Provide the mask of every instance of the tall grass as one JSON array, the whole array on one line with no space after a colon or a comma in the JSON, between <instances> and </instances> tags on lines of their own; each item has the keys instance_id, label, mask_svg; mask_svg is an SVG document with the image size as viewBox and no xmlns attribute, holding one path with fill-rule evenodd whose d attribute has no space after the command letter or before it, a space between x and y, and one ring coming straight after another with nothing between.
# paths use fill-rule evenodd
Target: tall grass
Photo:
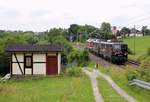
<instances>
[{"instance_id":1,"label":"tall grass","mask_svg":"<svg viewBox=\"0 0 150 102\"><path fill-rule=\"evenodd\" d=\"M76 77L72 77L62 76L60 77L48 77L40 79L34 80L12 80L9 81L4 83L1 82L0 85L0 102L94 102L94 97L93 97L91 84L89 78L88 78L84 76Z\"/></svg>"},{"instance_id":2,"label":"tall grass","mask_svg":"<svg viewBox=\"0 0 150 102\"><path fill-rule=\"evenodd\" d=\"M140 102L149 102L150 98L150 91L144 89L136 86L129 86L128 81L126 76L129 71L133 70L135 69L127 67L123 69L119 68L121 69L117 68L106 68L100 67L99 70L106 74L107 74L112 77L113 80L122 88L130 95L134 97L134 98Z\"/></svg>"},{"instance_id":3,"label":"tall grass","mask_svg":"<svg viewBox=\"0 0 150 102\"><path fill-rule=\"evenodd\" d=\"M98 84L99 90L103 97L105 102L127 102L124 98L119 95L112 87L113 86L110 86L108 82L104 79L100 77L98 77L97 80L98 80Z\"/></svg>"},{"instance_id":4,"label":"tall grass","mask_svg":"<svg viewBox=\"0 0 150 102\"><path fill-rule=\"evenodd\" d=\"M147 50L150 46L149 42L150 40L150 36L146 36L142 37L136 37L135 40L135 51L137 55L146 54L147 52ZM127 43L129 48L133 51L134 51L134 39L135 38L132 37L124 39L124 42Z\"/></svg>"}]
</instances>

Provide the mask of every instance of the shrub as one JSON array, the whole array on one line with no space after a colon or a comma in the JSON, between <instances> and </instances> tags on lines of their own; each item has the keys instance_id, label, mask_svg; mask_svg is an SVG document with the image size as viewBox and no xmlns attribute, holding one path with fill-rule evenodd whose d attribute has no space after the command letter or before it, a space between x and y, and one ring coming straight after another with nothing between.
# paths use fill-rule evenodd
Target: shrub
<instances>
[{"instance_id":1,"label":"shrub","mask_svg":"<svg viewBox=\"0 0 150 102\"><path fill-rule=\"evenodd\" d=\"M150 66L150 58L146 57L148 58L142 60L141 63L140 67L143 68L149 68Z\"/></svg>"},{"instance_id":2,"label":"shrub","mask_svg":"<svg viewBox=\"0 0 150 102\"><path fill-rule=\"evenodd\" d=\"M81 74L81 68L79 67L69 67L71 68L66 68L66 74L70 76L80 76Z\"/></svg>"},{"instance_id":3,"label":"shrub","mask_svg":"<svg viewBox=\"0 0 150 102\"><path fill-rule=\"evenodd\" d=\"M134 79L137 79L138 76L139 78L140 74L137 70L132 71L134 70L130 71L127 73L127 79L130 81Z\"/></svg>"},{"instance_id":4,"label":"shrub","mask_svg":"<svg viewBox=\"0 0 150 102\"><path fill-rule=\"evenodd\" d=\"M88 61L89 61L88 52L85 50L81 51L83 50L74 49L68 56L68 59L69 63L73 63L72 64L76 63L77 66L83 66L87 65Z\"/></svg>"},{"instance_id":5,"label":"shrub","mask_svg":"<svg viewBox=\"0 0 150 102\"><path fill-rule=\"evenodd\" d=\"M150 79L150 67L146 67L148 68L140 68L139 71L140 75L139 79L146 81L148 81L149 83Z\"/></svg>"},{"instance_id":6,"label":"shrub","mask_svg":"<svg viewBox=\"0 0 150 102\"><path fill-rule=\"evenodd\" d=\"M149 82L150 82L150 68L141 68L134 70L130 70L127 74L127 78L129 81L134 79L138 79L143 80Z\"/></svg>"},{"instance_id":7,"label":"shrub","mask_svg":"<svg viewBox=\"0 0 150 102\"><path fill-rule=\"evenodd\" d=\"M147 53L149 56L150 54L150 48L148 48Z\"/></svg>"},{"instance_id":8,"label":"shrub","mask_svg":"<svg viewBox=\"0 0 150 102\"><path fill-rule=\"evenodd\" d=\"M134 54L132 50L129 48L128 49L128 54L132 54L130 55Z\"/></svg>"}]
</instances>

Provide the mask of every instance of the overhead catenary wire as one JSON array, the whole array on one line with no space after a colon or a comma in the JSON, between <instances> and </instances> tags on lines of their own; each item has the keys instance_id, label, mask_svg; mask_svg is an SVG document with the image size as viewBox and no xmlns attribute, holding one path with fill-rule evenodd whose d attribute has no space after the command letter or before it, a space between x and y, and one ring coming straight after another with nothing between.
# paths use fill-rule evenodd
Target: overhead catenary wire
<instances>
[{"instance_id":1,"label":"overhead catenary wire","mask_svg":"<svg viewBox=\"0 0 150 102\"><path fill-rule=\"evenodd\" d=\"M147 20L150 20L150 12L146 12L148 13L145 13L141 15L136 16L129 19L128 20L126 23L122 24L122 27L121 28L126 26L130 28L133 28L134 25L136 25L136 29L138 25L138 29L145 25L146 25L150 24L150 22ZM148 24L148 22L149 22L149 23ZM144 23L145 23L145 24L144 25Z\"/></svg>"}]
</instances>

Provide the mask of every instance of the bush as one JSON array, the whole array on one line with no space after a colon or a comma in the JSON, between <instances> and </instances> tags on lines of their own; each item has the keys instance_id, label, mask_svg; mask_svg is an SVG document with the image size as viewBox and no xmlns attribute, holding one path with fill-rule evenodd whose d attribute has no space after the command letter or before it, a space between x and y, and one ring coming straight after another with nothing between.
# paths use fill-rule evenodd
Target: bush
<instances>
[{"instance_id":1,"label":"bush","mask_svg":"<svg viewBox=\"0 0 150 102\"><path fill-rule=\"evenodd\" d=\"M141 68L134 70L130 70L127 74L127 78L129 81L135 79L139 79L145 81L150 82L150 68Z\"/></svg>"},{"instance_id":2,"label":"bush","mask_svg":"<svg viewBox=\"0 0 150 102\"><path fill-rule=\"evenodd\" d=\"M149 59L145 59L141 61L141 63L140 67L142 68L146 68L150 67L150 60Z\"/></svg>"},{"instance_id":3,"label":"bush","mask_svg":"<svg viewBox=\"0 0 150 102\"><path fill-rule=\"evenodd\" d=\"M141 77L137 78L145 81L150 82L150 68L142 68L138 69L138 70L140 74L140 76Z\"/></svg>"},{"instance_id":4,"label":"bush","mask_svg":"<svg viewBox=\"0 0 150 102\"><path fill-rule=\"evenodd\" d=\"M149 56L150 54L150 48L148 48L147 53Z\"/></svg>"},{"instance_id":5,"label":"bush","mask_svg":"<svg viewBox=\"0 0 150 102\"><path fill-rule=\"evenodd\" d=\"M89 60L88 53L86 50L81 51L83 50L74 49L68 56L68 59L69 63L73 63L71 64L76 63L77 66L86 66Z\"/></svg>"},{"instance_id":6,"label":"bush","mask_svg":"<svg viewBox=\"0 0 150 102\"><path fill-rule=\"evenodd\" d=\"M69 67L71 68L66 68L66 74L70 76L80 76L81 74L81 68L79 67Z\"/></svg>"},{"instance_id":7,"label":"bush","mask_svg":"<svg viewBox=\"0 0 150 102\"><path fill-rule=\"evenodd\" d=\"M132 71L134 70L130 71L127 73L127 79L130 81L134 79L137 79L140 75L140 73L136 70Z\"/></svg>"},{"instance_id":8,"label":"bush","mask_svg":"<svg viewBox=\"0 0 150 102\"><path fill-rule=\"evenodd\" d=\"M10 70L9 63L10 63L9 60L9 55L6 53L2 53L4 54L0 54L0 75L4 75L11 72L10 71L9 68Z\"/></svg>"},{"instance_id":9,"label":"bush","mask_svg":"<svg viewBox=\"0 0 150 102\"><path fill-rule=\"evenodd\" d=\"M130 55L134 54L132 50L129 48L128 49L128 54L132 54Z\"/></svg>"}]
</instances>

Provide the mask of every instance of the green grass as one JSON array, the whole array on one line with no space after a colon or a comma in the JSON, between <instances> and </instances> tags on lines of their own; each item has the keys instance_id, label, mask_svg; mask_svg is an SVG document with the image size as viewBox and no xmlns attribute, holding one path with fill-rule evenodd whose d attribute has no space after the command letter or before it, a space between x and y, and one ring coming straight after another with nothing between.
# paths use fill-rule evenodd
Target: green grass
<instances>
[{"instance_id":1,"label":"green grass","mask_svg":"<svg viewBox=\"0 0 150 102\"><path fill-rule=\"evenodd\" d=\"M14 80L11 80L7 82L0 83L0 102L94 102L94 98L91 85L89 78L84 76L78 77L71 77L63 76L65 77L60 76L62 77L47 77L39 79L25 80L18 81Z\"/></svg>"},{"instance_id":2,"label":"green grass","mask_svg":"<svg viewBox=\"0 0 150 102\"><path fill-rule=\"evenodd\" d=\"M147 54L148 47L149 49L150 47L150 42L149 44L150 38L150 36L145 36L143 37L136 37L135 40L135 52L136 56L128 56L131 58L138 58L139 56ZM132 37L128 38L126 38L125 37L124 42L127 43L129 48L133 51L134 51L134 38Z\"/></svg>"},{"instance_id":3,"label":"green grass","mask_svg":"<svg viewBox=\"0 0 150 102\"><path fill-rule=\"evenodd\" d=\"M87 69L92 72L95 67L96 63L93 61L89 61L88 66L87 64Z\"/></svg>"},{"instance_id":4,"label":"green grass","mask_svg":"<svg viewBox=\"0 0 150 102\"><path fill-rule=\"evenodd\" d=\"M107 81L100 77L98 77L97 80L98 80L98 84L99 90L103 97L105 102L127 102L124 98L119 95L109 84Z\"/></svg>"},{"instance_id":5,"label":"green grass","mask_svg":"<svg viewBox=\"0 0 150 102\"><path fill-rule=\"evenodd\" d=\"M127 74L129 70L134 70L133 68L129 68L123 69L119 68L121 69L117 68L102 68L101 66L100 70L104 73L107 74L112 77L113 80L122 88L130 95L134 97L137 101L142 102L149 102L150 98L150 91L144 89L136 86L130 86L128 85L128 81L126 77L126 73Z\"/></svg>"}]
</instances>

